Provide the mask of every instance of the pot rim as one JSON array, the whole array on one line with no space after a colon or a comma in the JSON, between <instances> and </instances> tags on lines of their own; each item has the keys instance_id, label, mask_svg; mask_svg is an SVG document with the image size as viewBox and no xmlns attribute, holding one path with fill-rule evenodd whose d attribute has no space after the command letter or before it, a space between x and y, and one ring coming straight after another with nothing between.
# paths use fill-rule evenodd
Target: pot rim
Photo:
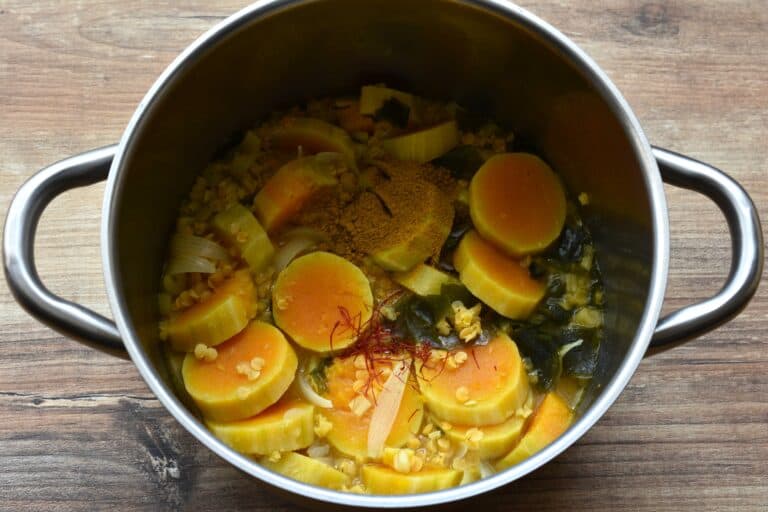
<instances>
[{"instance_id":1,"label":"pot rim","mask_svg":"<svg viewBox=\"0 0 768 512\"><path fill-rule=\"evenodd\" d=\"M151 87L135 111L122 136L111 167L104 195L101 232L102 261L107 292L114 318L129 354L144 380L163 405L184 428L208 448L230 464L270 485L307 498L334 504L370 508L395 508L430 506L462 500L490 491L518 479L540 467L572 445L603 416L626 386L646 351L658 319L666 287L669 257L669 238L666 200L658 166L640 124L624 98L605 73L585 52L558 30L525 9L502 0L462 0L465 4L510 19L541 37L556 50L563 53L603 96L628 136L644 173L643 178L650 193L654 249L647 303L641 317L640 324L625 358L599 397L566 433L541 451L519 464L492 476L467 485L429 493L396 496L362 495L330 490L302 483L271 471L249 458L236 452L212 435L198 419L190 413L158 375L128 321L122 286L114 279L117 261L114 242L111 235L115 227L118 202L115 198L124 178L120 172L126 152L137 133L137 128L154 102L183 69L200 54L248 22L306 2L302 0L262 0L239 11L218 23L202 35L177 56Z\"/></svg>"}]
</instances>

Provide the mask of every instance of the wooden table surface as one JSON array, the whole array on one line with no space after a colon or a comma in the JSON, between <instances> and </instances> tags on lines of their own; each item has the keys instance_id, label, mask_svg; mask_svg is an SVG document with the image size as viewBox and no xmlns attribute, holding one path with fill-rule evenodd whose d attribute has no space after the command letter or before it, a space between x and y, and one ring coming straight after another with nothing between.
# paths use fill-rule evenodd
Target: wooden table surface
<instances>
[{"instance_id":1,"label":"wooden table surface","mask_svg":"<svg viewBox=\"0 0 768 512\"><path fill-rule=\"evenodd\" d=\"M291 510L290 504L265 492L252 480L220 460L180 428L149 391L132 364L89 350L30 319L14 302L3 282L0 286L0 510L134 510ZM553 462L481 505L489 510L622 510L645 511L768 510L768 287L763 287L738 319L682 347L644 361L620 399L587 435ZM651 141L722 167L744 185L768 220L768 10L761 0L680 0L663 2L527 0L521 4L558 27L592 55L626 95ZM13 193L36 169L68 155L117 141L133 110L155 78L180 50L216 21L246 4L246 0L217 1L123 0L0 0L0 211L5 212ZM36 246L41 275L52 290L107 315L109 311L103 287L98 238L103 183L67 194L56 200L43 216ZM666 309L678 307L718 290L729 265L729 238L719 210L698 195L669 187L672 257Z\"/></svg>"}]
</instances>

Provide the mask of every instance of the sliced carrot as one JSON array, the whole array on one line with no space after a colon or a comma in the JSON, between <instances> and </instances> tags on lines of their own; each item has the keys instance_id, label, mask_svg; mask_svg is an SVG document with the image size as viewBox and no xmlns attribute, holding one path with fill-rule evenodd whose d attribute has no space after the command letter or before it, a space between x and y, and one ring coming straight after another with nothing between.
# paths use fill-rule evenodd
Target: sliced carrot
<instances>
[{"instance_id":1,"label":"sliced carrot","mask_svg":"<svg viewBox=\"0 0 768 512\"><path fill-rule=\"evenodd\" d=\"M338 183L338 175L345 167L344 157L339 153L322 153L317 155L295 159L282 166L257 194L254 199L253 208L259 220L267 231L271 233L282 226L300 211L310 199L323 189L334 186Z\"/></svg>"},{"instance_id":2,"label":"sliced carrot","mask_svg":"<svg viewBox=\"0 0 768 512\"><path fill-rule=\"evenodd\" d=\"M372 316L373 298L370 284L362 271L348 260L327 252L314 252L295 259L279 274L275 282L272 295L273 313L275 321L294 341L303 347L318 352L326 352L347 347L357 339L357 327L364 325Z\"/></svg>"},{"instance_id":3,"label":"sliced carrot","mask_svg":"<svg viewBox=\"0 0 768 512\"><path fill-rule=\"evenodd\" d=\"M485 345L477 345L468 349L471 353L467 360L456 368L451 368L438 358L431 358L427 361L416 361L416 373L421 393L428 407L436 416L452 424L481 426L502 423L512 416L524 403L527 398L529 390L528 378L516 345L506 334L499 334Z\"/></svg>"},{"instance_id":4,"label":"sliced carrot","mask_svg":"<svg viewBox=\"0 0 768 512\"><path fill-rule=\"evenodd\" d=\"M549 392L535 412L527 431L516 446L502 459L496 463L496 469L501 470L521 462L547 446L565 432L570 425L574 416L572 411L564 401L555 392Z\"/></svg>"},{"instance_id":5,"label":"sliced carrot","mask_svg":"<svg viewBox=\"0 0 768 512\"><path fill-rule=\"evenodd\" d=\"M348 133L341 128L321 120L312 118L300 117L296 118L286 118L273 130L272 143L277 147L296 152L300 147L302 154L313 154L325 152L334 152L343 154L349 166L355 167L355 149L354 144Z\"/></svg>"},{"instance_id":6,"label":"sliced carrot","mask_svg":"<svg viewBox=\"0 0 768 512\"><path fill-rule=\"evenodd\" d=\"M470 231L462 239L454 255L454 266L459 272L462 283L477 297L500 314L512 319L523 319L530 315L545 293L545 285L533 279L521 262L510 257L485 240L475 231Z\"/></svg>"},{"instance_id":7,"label":"sliced carrot","mask_svg":"<svg viewBox=\"0 0 768 512\"><path fill-rule=\"evenodd\" d=\"M294 379L297 366L297 358L293 349L280 331L272 325L255 320L245 330L217 347L218 356L212 361L199 360L191 353L185 357L182 373L186 389L206 418L220 422L236 421L256 415L277 401L286 391Z\"/></svg>"},{"instance_id":8,"label":"sliced carrot","mask_svg":"<svg viewBox=\"0 0 768 512\"><path fill-rule=\"evenodd\" d=\"M477 172L470 183L469 194L470 214L477 230L487 239L510 255L519 256L539 252L548 247L559 235L564 225L566 210L565 194L560 180L548 165L536 156L525 153L508 153L492 156Z\"/></svg>"},{"instance_id":9,"label":"sliced carrot","mask_svg":"<svg viewBox=\"0 0 768 512\"><path fill-rule=\"evenodd\" d=\"M305 448L314 442L314 406L300 399L289 398L284 395L279 401L254 417L234 422L226 422L206 421L206 425L216 436L239 453L267 455L277 451L290 451Z\"/></svg>"},{"instance_id":10,"label":"sliced carrot","mask_svg":"<svg viewBox=\"0 0 768 512\"><path fill-rule=\"evenodd\" d=\"M380 387L386 380L382 372L392 369L392 362L378 361L369 369L362 369L354 366L355 357L349 357L337 360L326 370L328 397L333 403L333 408L317 411L330 421L332 427L326 437L331 445L344 454L360 459L365 459L369 453L367 443L370 423ZM424 405L416 389L416 381L409 381L402 398L401 404L389 435L384 446L400 447L413 435L419 431L423 419ZM370 405L361 415L355 414L349 406L359 396L365 397ZM365 386L361 393L355 392L355 382L360 380L357 375L358 371L366 375Z\"/></svg>"},{"instance_id":11,"label":"sliced carrot","mask_svg":"<svg viewBox=\"0 0 768 512\"><path fill-rule=\"evenodd\" d=\"M243 329L255 314L256 292L248 270L242 270L234 273L228 280L221 284L207 300L196 304L179 314L170 318L167 324L167 333L171 346L178 351L189 352L198 344L214 346L227 340Z\"/></svg>"}]
</instances>

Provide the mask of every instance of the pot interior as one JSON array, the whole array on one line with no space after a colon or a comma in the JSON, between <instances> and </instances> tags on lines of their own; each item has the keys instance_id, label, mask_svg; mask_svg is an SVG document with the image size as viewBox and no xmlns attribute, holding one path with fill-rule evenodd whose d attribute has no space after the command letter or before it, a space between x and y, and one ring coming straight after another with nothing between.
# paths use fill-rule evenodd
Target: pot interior
<instances>
[{"instance_id":1,"label":"pot interior","mask_svg":"<svg viewBox=\"0 0 768 512\"><path fill-rule=\"evenodd\" d=\"M196 175L240 134L270 111L322 95L356 94L361 84L381 82L428 97L454 100L465 107L488 114L515 131L518 139L549 162L563 176L572 193L588 192L591 199L584 216L592 231L605 284L605 334L598 373L583 405L587 408L621 364L635 338L648 299L655 240L650 187L637 148L644 143L630 130L614 100L583 71L570 63L571 50L498 11L468 3L438 0L328 0L263 8L232 23L229 32L200 47L159 88L128 138L114 189L109 220L112 229L109 250L114 262L113 284L124 304L123 314L152 360L159 361L156 298L166 246L181 200L189 192ZM166 380L162 364L155 369Z\"/></svg>"}]
</instances>

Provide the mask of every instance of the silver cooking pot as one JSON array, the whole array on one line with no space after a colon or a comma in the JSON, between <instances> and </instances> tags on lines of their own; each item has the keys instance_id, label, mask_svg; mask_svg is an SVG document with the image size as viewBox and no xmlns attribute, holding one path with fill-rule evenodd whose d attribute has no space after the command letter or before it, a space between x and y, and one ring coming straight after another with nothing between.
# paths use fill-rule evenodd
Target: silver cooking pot
<instances>
[{"instance_id":1,"label":"silver cooking pot","mask_svg":"<svg viewBox=\"0 0 768 512\"><path fill-rule=\"evenodd\" d=\"M763 244L757 211L745 191L723 172L705 164L650 146L626 101L597 65L561 33L521 8L500 0L308 0L261 1L224 20L193 43L165 70L138 107L119 144L66 159L40 171L21 187L9 208L4 233L5 276L17 300L36 318L62 333L95 348L132 360L158 399L191 434L225 460L281 492L304 502L383 508L417 507L459 501L499 487L534 471L578 440L606 411L626 385L643 356L699 335L734 317L754 294L762 272ZM524 462L482 481L434 493L394 497L352 495L302 484L268 470L219 442L174 394L159 354L156 301L165 249L182 198L188 193L196 175L231 138L272 110L314 97L353 92L362 84L380 81L428 97L449 99L490 114L515 131L519 140L542 155L560 172L572 191L589 193L591 201L584 214L594 236L605 285L605 337L601 347L599 370L588 389L578 421L554 443ZM34 267L33 242L37 223L46 205L63 191L106 179L101 238L104 273L114 321L53 295L41 282ZM668 219L662 181L703 193L718 205L727 218L732 244L732 263L725 285L715 296L659 319L667 278L669 255Z\"/></svg>"}]
</instances>

